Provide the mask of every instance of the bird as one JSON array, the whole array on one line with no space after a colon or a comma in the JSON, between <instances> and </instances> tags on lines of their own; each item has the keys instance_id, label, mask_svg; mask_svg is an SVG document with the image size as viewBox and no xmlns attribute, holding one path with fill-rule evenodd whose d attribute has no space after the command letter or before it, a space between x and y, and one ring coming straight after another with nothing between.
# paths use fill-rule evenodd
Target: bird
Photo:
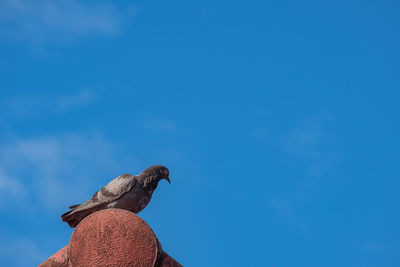
<instances>
[{"instance_id":1,"label":"bird","mask_svg":"<svg viewBox=\"0 0 400 267\"><path fill-rule=\"evenodd\" d=\"M123 174L114 179L98 191L87 201L82 204L72 205L69 211L61 215L62 221L66 222L72 228L76 227L85 217L97 211L112 208L118 208L127 210L134 213L138 213L145 208L150 201L153 193L157 187L160 180L164 179L171 183L169 176L169 170L165 166L159 165L153 165L137 175Z\"/></svg>"}]
</instances>

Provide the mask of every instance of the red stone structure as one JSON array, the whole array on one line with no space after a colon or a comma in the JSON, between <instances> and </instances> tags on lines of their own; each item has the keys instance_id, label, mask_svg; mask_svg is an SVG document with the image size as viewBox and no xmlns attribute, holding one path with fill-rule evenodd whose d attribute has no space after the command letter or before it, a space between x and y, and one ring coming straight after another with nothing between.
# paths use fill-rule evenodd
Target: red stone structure
<instances>
[{"instance_id":1,"label":"red stone structure","mask_svg":"<svg viewBox=\"0 0 400 267\"><path fill-rule=\"evenodd\" d=\"M151 229L144 220L135 214L125 210L119 209L108 209L93 213L80 222L73 232L68 245L63 248L40 265L38 267L64 267L87 266L123 266L158 267L178 267L182 266L166 253L162 249L160 243Z\"/></svg>"}]
</instances>

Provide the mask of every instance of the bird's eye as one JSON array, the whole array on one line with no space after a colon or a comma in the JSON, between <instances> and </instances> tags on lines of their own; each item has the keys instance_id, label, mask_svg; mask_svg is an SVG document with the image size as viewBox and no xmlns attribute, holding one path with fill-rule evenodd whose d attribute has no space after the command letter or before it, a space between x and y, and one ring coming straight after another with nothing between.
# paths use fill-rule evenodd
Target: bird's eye
<instances>
[{"instance_id":1,"label":"bird's eye","mask_svg":"<svg viewBox=\"0 0 400 267\"><path fill-rule=\"evenodd\" d=\"M168 176L169 175L169 171L168 170L164 170L165 175Z\"/></svg>"}]
</instances>

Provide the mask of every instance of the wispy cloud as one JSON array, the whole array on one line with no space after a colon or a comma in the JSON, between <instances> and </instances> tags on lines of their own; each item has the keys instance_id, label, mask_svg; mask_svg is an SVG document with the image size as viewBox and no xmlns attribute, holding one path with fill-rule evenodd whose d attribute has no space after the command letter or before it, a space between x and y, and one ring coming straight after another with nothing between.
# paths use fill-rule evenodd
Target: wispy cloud
<instances>
[{"instance_id":1,"label":"wispy cloud","mask_svg":"<svg viewBox=\"0 0 400 267\"><path fill-rule=\"evenodd\" d=\"M307 226L301 217L296 213L294 205L292 202L279 198L270 198L268 202L269 205L276 210L286 223L294 225L299 228L302 232L306 232L307 230Z\"/></svg>"},{"instance_id":2,"label":"wispy cloud","mask_svg":"<svg viewBox=\"0 0 400 267\"><path fill-rule=\"evenodd\" d=\"M53 95L49 94L21 95L13 97L5 98L0 101L4 114L12 116L20 116L20 117L37 115L46 112L64 112L76 108L81 108L90 105L97 99L97 95L91 90L87 89L83 89L74 93L68 94Z\"/></svg>"},{"instance_id":3,"label":"wispy cloud","mask_svg":"<svg viewBox=\"0 0 400 267\"><path fill-rule=\"evenodd\" d=\"M309 117L299 121L285 132L280 135L277 139L264 130L258 130L255 135L261 142L276 143L279 149L284 152L285 157L295 160L296 164L301 163L294 191L286 197L277 196L268 200L269 206L275 209L283 220L300 228L303 232L307 230L307 221L301 214L299 207L304 207L312 191L316 189L319 183L321 182L340 160L341 154L335 145L335 135L329 130L329 126L334 119L328 113L321 113L314 116Z\"/></svg>"},{"instance_id":4,"label":"wispy cloud","mask_svg":"<svg viewBox=\"0 0 400 267\"><path fill-rule=\"evenodd\" d=\"M272 140L272 136L271 135L267 130L262 128L259 128L255 130L252 135L263 144L267 144Z\"/></svg>"},{"instance_id":5,"label":"wispy cloud","mask_svg":"<svg viewBox=\"0 0 400 267\"><path fill-rule=\"evenodd\" d=\"M332 135L324 130L322 126L316 123L316 124L301 123L301 125L292 129L284 136L283 145L284 149L291 154L297 157L308 159L317 159L321 157L324 153L324 145L332 139Z\"/></svg>"},{"instance_id":6,"label":"wispy cloud","mask_svg":"<svg viewBox=\"0 0 400 267\"><path fill-rule=\"evenodd\" d=\"M12 142L0 145L0 170L3 170L3 175L1 180L5 189L12 188L15 194L9 197L19 198L19 194L26 191L21 185L23 184L30 188L28 195L31 207L35 205L42 208L57 208L75 201L81 200L89 195L93 189L89 187L94 183L94 174L115 167L118 163L113 157L114 145L106 140L99 133L93 132L91 133L71 134L67 134L60 136L51 136L27 139L17 139ZM1 194L0 201L4 200L5 196Z\"/></svg>"},{"instance_id":7,"label":"wispy cloud","mask_svg":"<svg viewBox=\"0 0 400 267\"><path fill-rule=\"evenodd\" d=\"M359 249L360 247L361 251L365 252L369 254L373 254L380 253L386 250L386 246L384 244L376 242L372 242L371 241L367 242L364 242L360 244L359 245Z\"/></svg>"},{"instance_id":8,"label":"wispy cloud","mask_svg":"<svg viewBox=\"0 0 400 267\"><path fill-rule=\"evenodd\" d=\"M58 97L57 102L58 107L63 110L72 108L85 106L91 103L95 100L96 96L93 92L87 89L85 89L75 94L70 95L66 95Z\"/></svg>"},{"instance_id":9,"label":"wispy cloud","mask_svg":"<svg viewBox=\"0 0 400 267\"><path fill-rule=\"evenodd\" d=\"M163 132L176 133L178 132L178 128L176 124L173 120L166 118L151 116L147 116L144 121L143 126L144 129L155 131Z\"/></svg>"},{"instance_id":10,"label":"wispy cloud","mask_svg":"<svg viewBox=\"0 0 400 267\"><path fill-rule=\"evenodd\" d=\"M35 266L39 264L48 256L45 252L41 250L37 244L30 240L24 239L15 239L13 240L6 240L8 241L2 240L0 242L0 260L5 267L7 265L12 266Z\"/></svg>"},{"instance_id":11,"label":"wispy cloud","mask_svg":"<svg viewBox=\"0 0 400 267\"><path fill-rule=\"evenodd\" d=\"M282 199L276 198L272 198L271 200L270 198L269 204L273 207L278 210L283 217L288 220L292 220L293 216L294 216L293 205L289 202Z\"/></svg>"},{"instance_id":12,"label":"wispy cloud","mask_svg":"<svg viewBox=\"0 0 400 267\"><path fill-rule=\"evenodd\" d=\"M19 201L26 198L27 190L26 188L21 182L14 178L6 174L4 170L0 168L0 206L5 203L7 203L7 201L5 200L12 199Z\"/></svg>"},{"instance_id":13,"label":"wispy cloud","mask_svg":"<svg viewBox=\"0 0 400 267\"><path fill-rule=\"evenodd\" d=\"M304 175L305 179L298 187L296 195L300 198L304 197L307 191L315 187L320 179L321 179L341 160L341 154L334 145L335 138L333 134L328 130L326 126L332 119L329 115L322 113L301 121L284 135L281 142L283 150L287 152L289 156L293 157L297 160L303 162L305 167L305 171Z\"/></svg>"},{"instance_id":14,"label":"wispy cloud","mask_svg":"<svg viewBox=\"0 0 400 267\"><path fill-rule=\"evenodd\" d=\"M91 35L100 35L107 36L112 35L120 31L127 22L132 19L135 13L135 7L131 5L120 7L110 1L102 1L54 0L40 0L36 1L22 0L0 0L0 34L8 39L26 41L33 43L38 43L70 40Z\"/></svg>"}]
</instances>

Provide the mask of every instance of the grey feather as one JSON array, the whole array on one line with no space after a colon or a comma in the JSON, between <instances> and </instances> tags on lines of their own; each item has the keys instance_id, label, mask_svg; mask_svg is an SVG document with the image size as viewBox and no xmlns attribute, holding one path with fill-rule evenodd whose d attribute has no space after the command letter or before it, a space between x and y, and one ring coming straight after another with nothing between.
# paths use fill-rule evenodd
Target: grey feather
<instances>
[{"instance_id":1,"label":"grey feather","mask_svg":"<svg viewBox=\"0 0 400 267\"><path fill-rule=\"evenodd\" d=\"M72 227L74 227L87 216L96 211L109 208L119 208L128 210L132 212L137 213L144 209L151 199L153 192L156 188L158 183L161 179L167 179L169 182L169 173L168 169L160 165L154 165L144 171L140 174L135 176L128 174L124 174L114 179L101 189L94 194L89 200L82 204L69 206L71 210L63 214L61 217L63 221L68 223Z\"/></svg>"}]
</instances>

